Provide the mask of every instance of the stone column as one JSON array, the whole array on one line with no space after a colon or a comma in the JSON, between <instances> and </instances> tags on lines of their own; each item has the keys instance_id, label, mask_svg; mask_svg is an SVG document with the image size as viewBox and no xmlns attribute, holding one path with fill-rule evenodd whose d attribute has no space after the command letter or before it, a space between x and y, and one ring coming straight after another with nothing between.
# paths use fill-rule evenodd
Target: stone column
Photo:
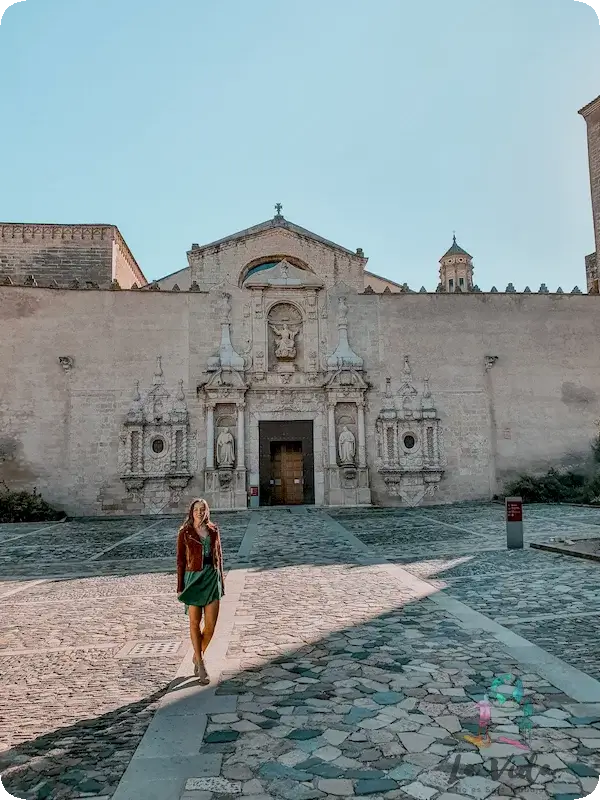
<instances>
[{"instance_id":1,"label":"stone column","mask_svg":"<svg viewBox=\"0 0 600 800\"><path fill-rule=\"evenodd\" d=\"M360 469L366 467L365 429L364 404L363 402L359 402L357 407L358 413L358 465Z\"/></svg>"},{"instance_id":2,"label":"stone column","mask_svg":"<svg viewBox=\"0 0 600 800\"><path fill-rule=\"evenodd\" d=\"M207 438L206 467L207 470L214 470L214 406L207 406L206 415L206 432Z\"/></svg>"},{"instance_id":3,"label":"stone column","mask_svg":"<svg viewBox=\"0 0 600 800\"><path fill-rule=\"evenodd\" d=\"M245 437L244 414L245 405L241 403L237 405L237 440L236 463L236 469L243 469L245 465Z\"/></svg>"},{"instance_id":4,"label":"stone column","mask_svg":"<svg viewBox=\"0 0 600 800\"><path fill-rule=\"evenodd\" d=\"M328 429L329 451L329 461L330 467L337 467L337 445L335 433L335 403L328 403Z\"/></svg>"}]
</instances>

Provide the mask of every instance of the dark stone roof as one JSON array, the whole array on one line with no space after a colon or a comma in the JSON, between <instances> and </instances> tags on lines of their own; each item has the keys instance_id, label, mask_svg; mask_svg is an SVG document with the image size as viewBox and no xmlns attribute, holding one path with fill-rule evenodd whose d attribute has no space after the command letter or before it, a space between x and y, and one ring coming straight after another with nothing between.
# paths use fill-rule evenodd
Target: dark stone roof
<instances>
[{"instance_id":1,"label":"dark stone roof","mask_svg":"<svg viewBox=\"0 0 600 800\"><path fill-rule=\"evenodd\" d=\"M446 252L442 258L449 256L458 255L463 255L469 258L473 257L457 244L455 235L453 238L453 243L449 250Z\"/></svg>"}]
</instances>

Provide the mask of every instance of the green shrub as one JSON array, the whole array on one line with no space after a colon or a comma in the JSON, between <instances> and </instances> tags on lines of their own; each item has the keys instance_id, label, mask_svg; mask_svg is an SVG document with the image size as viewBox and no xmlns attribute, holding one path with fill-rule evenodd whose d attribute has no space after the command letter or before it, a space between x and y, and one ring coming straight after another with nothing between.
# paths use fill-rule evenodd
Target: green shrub
<instances>
[{"instance_id":1,"label":"green shrub","mask_svg":"<svg viewBox=\"0 0 600 800\"><path fill-rule=\"evenodd\" d=\"M594 437L594 438L591 444L591 448L594 462L596 463L600 463L600 433Z\"/></svg>"},{"instance_id":2,"label":"green shrub","mask_svg":"<svg viewBox=\"0 0 600 800\"><path fill-rule=\"evenodd\" d=\"M591 478L585 485L585 493L583 502L589 504L600 504L600 473Z\"/></svg>"},{"instance_id":3,"label":"green shrub","mask_svg":"<svg viewBox=\"0 0 600 800\"><path fill-rule=\"evenodd\" d=\"M537 477L524 475L511 482L506 486L504 496L520 496L526 503L559 503L563 502L580 503L589 502L587 498L592 490L587 489L593 481L598 481L598 477L588 478L583 474L571 472L560 473L552 468L545 476ZM600 494L600 482L597 490Z\"/></svg>"},{"instance_id":4,"label":"green shrub","mask_svg":"<svg viewBox=\"0 0 600 800\"><path fill-rule=\"evenodd\" d=\"M34 487L33 492L25 491L11 491L3 481L0 487L0 523L57 521L65 517L64 512L56 510L45 501Z\"/></svg>"}]
</instances>

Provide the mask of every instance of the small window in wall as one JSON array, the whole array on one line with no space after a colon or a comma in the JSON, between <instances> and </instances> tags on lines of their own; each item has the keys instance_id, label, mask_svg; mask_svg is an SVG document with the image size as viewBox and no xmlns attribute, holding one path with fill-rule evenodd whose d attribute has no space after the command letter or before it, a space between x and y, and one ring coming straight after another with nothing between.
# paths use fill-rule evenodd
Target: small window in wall
<instances>
[{"instance_id":1,"label":"small window in wall","mask_svg":"<svg viewBox=\"0 0 600 800\"><path fill-rule=\"evenodd\" d=\"M462 278L459 278L459 286L464 286L464 278L460 277Z\"/></svg>"},{"instance_id":2,"label":"small window in wall","mask_svg":"<svg viewBox=\"0 0 600 800\"><path fill-rule=\"evenodd\" d=\"M454 281L453 279L449 279L449 289L451 289L451 291L454 287Z\"/></svg>"},{"instance_id":3,"label":"small window in wall","mask_svg":"<svg viewBox=\"0 0 600 800\"><path fill-rule=\"evenodd\" d=\"M416 443L415 437L411 434L406 434L403 439L404 447L408 450L410 450L414 448Z\"/></svg>"},{"instance_id":4,"label":"small window in wall","mask_svg":"<svg viewBox=\"0 0 600 800\"><path fill-rule=\"evenodd\" d=\"M152 442L152 451L156 454L161 454L164 450L165 444L163 439L156 437Z\"/></svg>"}]
</instances>

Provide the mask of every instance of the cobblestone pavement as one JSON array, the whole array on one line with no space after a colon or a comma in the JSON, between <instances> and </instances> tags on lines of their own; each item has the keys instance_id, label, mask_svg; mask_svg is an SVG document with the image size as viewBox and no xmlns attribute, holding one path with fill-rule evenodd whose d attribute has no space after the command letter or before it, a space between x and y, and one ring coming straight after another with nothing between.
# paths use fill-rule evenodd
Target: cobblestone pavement
<instances>
[{"instance_id":1,"label":"cobblestone pavement","mask_svg":"<svg viewBox=\"0 0 600 800\"><path fill-rule=\"evenodd\" d=\"M187 647L188 624L175 594L174 556L176 535L180 520L147 520L76 521L59 525L0 525L0 769L5 788L17 797L58 799L112 794L143 735L159 701L172 680ZM249 520L249 513L214 515L223 527L223 542L230 566ZM127 653L135 644L156 646L155 652Z\"/></svg>"},{"instance_id":2,"label":"cobblestone pavement","mask_svg":"<svg viewBox=\"0 0 600 800\"><path fill-rule=\"evenodd\" d=\"M533 550L506 552L501 506L467 506L406 511L372 510L322 511L311 509L215 515L223 528L226 565L247 568L227 653L227 667L216 693L237 698L234 713L210 715L201 752L218 768L181 784L182 799L211 800L242 795L259 800L349 797L432 800L513 796L526 800L582 798L596 787L600 763L600 703L584 708L529 667L527 672L489 632L467 626L427 596L443 591L595 677L598 663L599 566ZM188 624L174 595L173 552L177 520L111 522L78 521L38 533L23 526L0 527L0 597L0 699L1 739L0 768L6 790L21 798L110 797L181 661ZM530 751L499 741L501 737L522 741L518 725L524 709L511 700L494 704L491 747L478 747L462 738L475 729L475 705L498 673L520 676L533 711ZM526 536L540 541L553 535L600 536L600 511L589 509L526 507ZM128 652L135 645L161 645L156 654ZM234 557L246 532L247 559ZM386 558L411 574L385 566ZM66 580L44 580L54 575L70 575Z\"/></svg>"}]
</instances>

